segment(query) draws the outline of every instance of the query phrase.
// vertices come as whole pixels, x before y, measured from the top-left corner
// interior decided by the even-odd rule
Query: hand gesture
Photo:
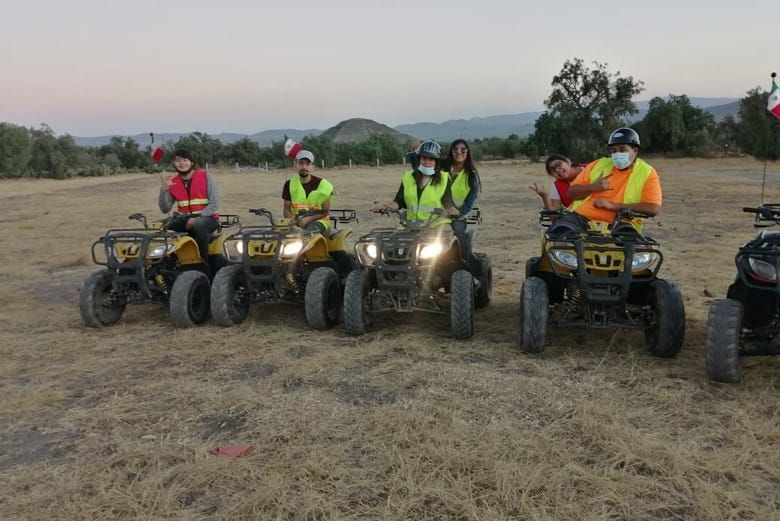
[[[536,182],[535,183],[534,181],[533,186],[529,186],[529,189],[533,191],[538,195],[544,200],[548,197],[548,193],[545,187],[543,186],[538,186]]]
[[[444,214],[447,216],[455,217],[459,217],[460,215],[460,210],[454,207],[450,207],[445,209]]]
[[[592,191],[595,192],[610,190],[612,189],[611,184],[609,179],[609,175],[605,176],[602,176],[591,184]]]
[[[607,200],[602,198],[596,198],[593,203],[596,208],[600,208],[610,210],[616,211],[620,208],[618,204]]]
[[[160,175],[161,185],[161,189],[164,191],[168,191],[171,187],[173,184],[172,177],[173,179],[173,174],[165,174],[161,173]]]

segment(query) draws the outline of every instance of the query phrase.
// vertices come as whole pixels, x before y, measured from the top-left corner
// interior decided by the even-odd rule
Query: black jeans
[[[187,221],[183,219],[172,224],[168,229],[178,232],[187,232],[196,242],[198,246],[200,254],[206,264],[208,265],[208,247],[212,233],[219,228],[219,224],[218,220],[211,216],[205,216],[203,217],[197,217],[194,225],[192,229],[186,230],[185,226]]]

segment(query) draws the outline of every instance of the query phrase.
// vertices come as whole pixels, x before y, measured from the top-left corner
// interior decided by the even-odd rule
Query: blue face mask
[[[418,169],[420,173],[426,176],[430,176],[434,175],[435,171],[435,168],[431,167],[427,167],[419,164]]]
[[[611,157],[616,168],[622,170],[627,168],[631,165],[630,152],[616,152],[611,154]]]

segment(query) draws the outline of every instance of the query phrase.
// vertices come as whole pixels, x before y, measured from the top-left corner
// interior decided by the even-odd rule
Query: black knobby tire
[[[225,327],[237,325],[241,323],[246,319],[250,305],[248,301],[241,301],[236,298],[239,291],[248,289],[242,265],[229,265],[219,270],[214,279],[211,290],[211,308],[212,316],[216,324]]]
[[[521,349],[531,353],[540,353],[545,349],[549,304],[549,297],[546,282],[539,277],[530,277],[523,282],[520,294],[520,336],[519,340]]]
[[[740,350],[740,341],[744,310],[741,302],[733,299],[718,299],[713,302],[710,308],[707,326],[707,334],[705,348],[705,364],[707,373],[710,379],[720,382],[735,383],[741,379],[742,366],[739,354]]]
[[[525,266],[525,278],[527,279],[531,277],[535,276],[538,269],[538,265],[541,257],[532,257],[527,260]]]
[[[335,251],[330,253],[336,265],[336,271],[341,279],[345,279],[352,271],[360,268],[360,265],[355,254],[348,253],[344,251]]]
[[[112,274],[107,270],[101,270],[91,274],[84,282],[79,291],[78,304],[80,315],[87,326],[94,327],[110,326],[116,323],[121,317],[126,307],[125,299],[119,299],[110,305],[104,304],[112,291]]]
[[[483,308],[489,306],[492,296],[492,288],[493,280],[492,263],[488,255],[483,253],[475,253],[474,256],[479,260],[480,268],[480,273],[477,278],[479,282],[479,287],[475,296],[475,308]]]
[[[682,346],[685,329],[685,315],[683,298],[676,284],[659,278],[648,285],[649,296],[648,300],[655,316],[655,324],[645,329],[645,335],[646,343],[654,356],[667,358],[677,356]]]
[[[306,283],[304,303],[307,320],[312,329],[324,330],[332,328],[338,321],[340,313],[342,300],[342,293],[340,281],[336,271],[328,267],[319,267],[311,272]]]
[[[471,273],[465,270],[458,270],[453,273],[450,284],[450,310],[451,328],[454,338],[459,339],[467,339],[472,337],[474,332],[474,317],[475,301],[474,278]]]
[[[209,278],[202,271],[190,270],[179,274],[174,282],[171,292],[169,305],[172,320],[177,327],[186,328],[204,323],[208,318],[210,303],[210,289]]]
[[[370,314],[367,308],[367,297],[371,288],[370,285],[370,273],[366,270],[355,270],[348,275],[345,286],[344,295],[344,325],[348,333],[355,335],[361,335],[366,333],[371,326]]]

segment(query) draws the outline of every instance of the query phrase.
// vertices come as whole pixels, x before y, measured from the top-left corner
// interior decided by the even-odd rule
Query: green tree
[[[742,150],[760,159],[776,160],[780,158],[780,119],[776,118],[767,110],[768,94],[757,87],[747,92],[746,97],[742,98],[739,113],[739,120],[736,125],[736,142]]]
[[[0,175],[6,175],[18,177],[23,175],[32,156],[32,146],[33,142],[29,132],[26,128],[8,123],[0,123]]]
[[[115,136],[111,138],[109,143],[98,148],[98,157],[104,159],[110,156],[114,156],[110,162],[106,161],[107,164],[115,165],[115,159],[118,160],[120,168],[131,169],[139,169],[144,168],[147,164],[149,156],[142,151],[137,142],[130,138],[126,138]]]
[[[561,72],[552,78],[553,89],[545,104],[547,112],[537,120],[534,133],[529,140],[531,149],[540,155],[546,155],[554,152],[566,154],[576,160],[586,160],[603,155],[605,139],[613,129],[627,122],[631,115],[638,112],[631,98],[643,90],[643,82],[634,80],[632,76],[622,77],[619,72],[609,73],[606,64],[594,62],[593,68],[588,68],[580,58],[565,61]]]
[[[246,137],[240,140],[226,146],[223,151],[223,157],[227,160],[229,164],[233,164],[237,163],[244,166],[257,166],[262,161],[262,152],[258,143]]]
[[[709,150],[712,146],[716,126],[713,115],[699,108],[692,105],[688,97],[684,95],[678,96],[670,95],[668,101],[656,96],[650,101],[648,113],[637,127],[641,137],[643,148],[651,152],[660,152],[668,154],[697,155]]]

